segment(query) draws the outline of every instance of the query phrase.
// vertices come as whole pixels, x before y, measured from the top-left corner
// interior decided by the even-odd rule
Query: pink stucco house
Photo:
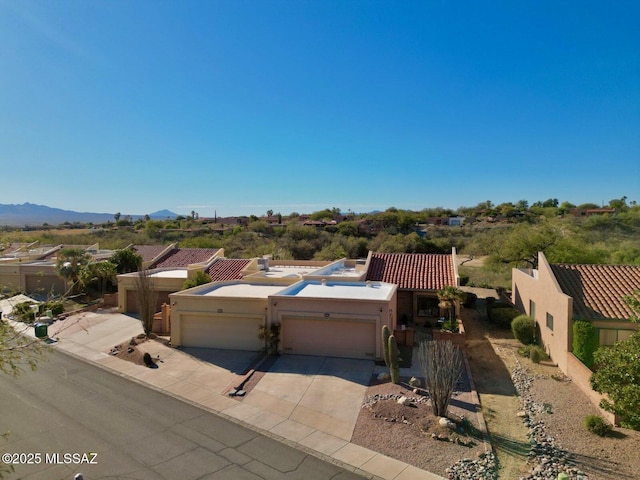
[[[537,269],[514,269],[512,275],[512,301],[518,309],[535,319],[538,327],[538,340],[559,368],[586,392],[597,405],[600,399],[599,395],[592,391],[588,380],[592,372],[572,354],[572,337],[574,320],[590,321],[598,331],[600,345],[612,345],[627,338],[638,329],[638,324],[630,321],[634,314],[622,299],[640,288],[640,266],[626,265],[583,265],[549,264],[544,254],[539,252]]]

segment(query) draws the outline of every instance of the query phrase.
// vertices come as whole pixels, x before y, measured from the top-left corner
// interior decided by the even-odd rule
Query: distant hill
[[[45,224],[54,225],[58,225],[66,222],[93,223],[98,224],[114,221],[114,214],[108,213],[79,212],[28,203],[22,204],[0,204],[0,226],[37,226]],[[167,210],[161,210],[148,215],[152,218],[159,219],[175,218],[177,214]],[[135,220],[145,215],[129,215]],[[127,214],[122,214],[121,218],[127,217]]]

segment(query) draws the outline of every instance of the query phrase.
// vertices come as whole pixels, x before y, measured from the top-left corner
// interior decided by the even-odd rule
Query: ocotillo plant
[[[382,340],[384,356],[385,365],[389,368],[390,367],[389,354],[389,338],[391,334],[389,329],[387,325],[383,325],[382,330]]]
[[[400,384],[399,361],[399,352],[396,339],[394,335],[390,335],[388,340],[389,348],[389,366],[391,379],[392,383],[396,384]]]

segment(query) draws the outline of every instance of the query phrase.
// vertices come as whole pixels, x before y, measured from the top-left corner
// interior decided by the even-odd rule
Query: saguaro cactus
[[[390,367],[389,352],[389,338],[391,334],[389,329],[387,325],[383,325],[382,330],[382,339],[384,359],[385,364],[388,368]]]
[[[400,384],[399,361],[399,352],[396,339],[394,335],[390,335],[388,340],[389,350],[389,366],[391,379],[392,383],[396,384]]]

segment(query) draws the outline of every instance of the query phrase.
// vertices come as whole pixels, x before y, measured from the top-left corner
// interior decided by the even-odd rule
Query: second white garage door
[[[258,339],[258,328],[263,323],[261,319],[254,318],[211,316],[183,315],[181,319],[182,346],[187,347],[219,348],[224,349],[257,351],[264,347],[264,342]]]
[[[317,318],[291,318],[282,318],[282,353],[370,359],[375,358],[376,346],[376,323],[372,321],[361,321]]]

